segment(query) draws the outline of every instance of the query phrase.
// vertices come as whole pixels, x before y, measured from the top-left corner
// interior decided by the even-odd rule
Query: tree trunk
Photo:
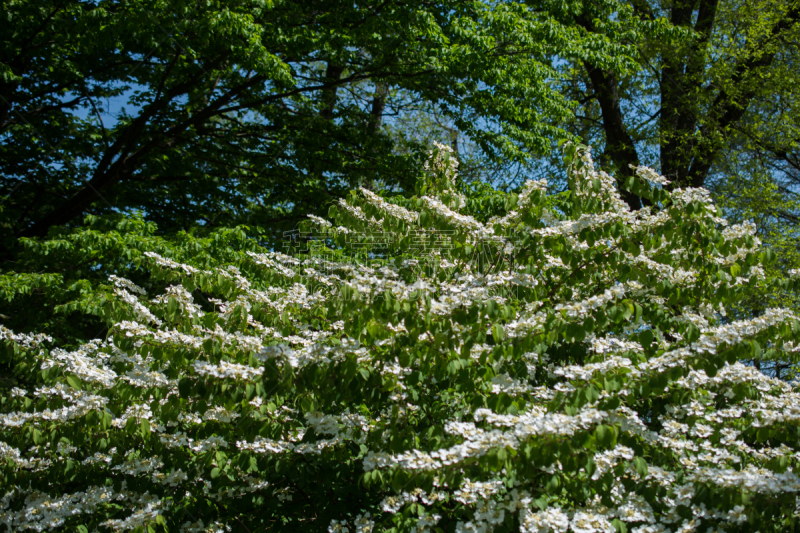
[[[639,159],[633,141],[625,127],[620,106],[620,100],[616,75],[612,72],[606,72],[588,63],[584,63],[587,72],[594,92],[601,109],[604,131],[606,135],[606,143],[605,152],[610,157],[615,169],[616,175],[625,178],[634,175],[634,171],[628,165],[639,166]],[[640,209],[642,205],[640,198],[633,193],[620,189],[621,196],[631,209],[636,210]]]

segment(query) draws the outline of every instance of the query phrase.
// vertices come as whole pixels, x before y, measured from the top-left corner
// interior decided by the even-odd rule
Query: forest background
[[[798,242],[800,171],[798,95],[799,2],[770,0],[620,1],[305,1],[22,1],[3,1],[0,55],[0,194],[2,324],[17,332],[47,332],[68,345],[100,335],[104,329],[87,296],[112,273],[137,279],[133,260],[156,235],[179,243],[186,233],[215,243],[237,234],[225,229],[243,226],[265,246],[276,248],[307,214],[326,215],[328,207],[354,187],[364,186],[378,193],[413,193],[431,142],[449,143],[460,161],[461,186],[476,213],[489,217],[497,208],[494,191],[518,190],[525,179],[550,178],[551,194],[570,194],[558,148],[566,139],[591,145],[601,167],[622,179],[631,173],[629,165],[649,165],[672,181],[670,187],[706,187],[731,221],[754,220],[760,238],[778,254],[767,275],[775,278],[800,265]],[[757,315],[773,305],[798,305],[792,293],[761,294],[733,315]],[[624,201],[638,209],[642,199],[628,193]]]

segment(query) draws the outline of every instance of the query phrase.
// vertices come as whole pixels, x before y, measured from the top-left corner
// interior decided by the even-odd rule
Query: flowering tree
[[[112,276],[95,306],[109,324],[108,335],[70,351],[53,347],[46,336],[0,331],[6,345],[2,360],[17,385],[2,397],[0,522],[10,530],[268,531],[503,531],[542,532],[781,531],[794,526],[798,512],[800,395],[792,384],[772,379],[737,361],[756,356],[797,361],[800,321],[790,312],[776,308],[748,321],[726,321],[725,309],[761,283],[762,263],[771,260],[748,225],[727,226],[703,189],[663,190],[664,179],[641,167],[623,185],[655,206],[631,212],[608,175],[594,169],[588,151],[569,146],[571,194],[547,197],[545,182],[527,182],[520,195],[505,195],[500,217],[470,217],[477,206],[455,190],[455,160],[443,146],[433,151],[425,179],[415,198],[384,198],[362,188],[330,212],[331,220],[311,218],[302,254],[242,248],[216,267],[149,251],[138,260],[167,290],[152,294],[125,278]],[[797,290],[796,277],[784,289]]]

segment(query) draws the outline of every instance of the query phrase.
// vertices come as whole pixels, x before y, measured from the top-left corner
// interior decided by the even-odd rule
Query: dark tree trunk
[[[632,176],[634,172],[628,165],[638,166],[639,160],[633,141],[625,126],[620,106],[617,77],[611,72],[606,72],[585,62],[585,66],[598,103],[600,104],[606,141],[605,153],[609,156],[615,168],[616,175],[625,178]],[[621,197],[634,211],[640,209],[642,205],[640,198],[633,193],[620,189]]]

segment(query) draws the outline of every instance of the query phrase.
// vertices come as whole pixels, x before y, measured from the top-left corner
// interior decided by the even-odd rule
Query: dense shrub
[[[2,361],[14,383],[2,399],[0,523],[12,530],[327,531],[627,531],[782,531],[794,527],[797,513],[800,396],[793,384],[773,379],[738,361],[754,358],[796,360],[800,323],[791,312],[775,308],[746,321],[727,321],[725,308],[750,294],[762,281],[762,262],[772,260],[747,225],[727,226],[703,189],[665,190],[665,179],[642,167],[624,185],[652,205],[630,212],[608,175],[594,169],[588,152],[569,146],[571,194],[547,197],[545,182],[528,182],[519,195],[503,195],[502,214],[481,222],[464,212],[467,200],[455,190],[455,161],[445,147],[435,149],[417,198],[383,198],[364,188],[330,211],[331,222],[314,217],[288,251],[259,250],[253,242],[206,259],[165,247],[132,255],[140,284],[112,274],[106,286],[92,288],[96,314],[108,323],[108,335],[71,350],[60,349],[43,337],[0,329],[6,345]],[[783,288],[796,290],[796,277]]]

